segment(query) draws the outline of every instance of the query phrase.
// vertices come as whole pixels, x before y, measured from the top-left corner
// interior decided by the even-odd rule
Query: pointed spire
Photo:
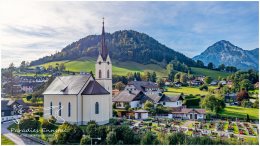
[[[100,54],[103,60],[105,61],[107,57],[108,53],[108,52],[105,42],[105,36],[104,21],[104,16],[103,19],[103,23],[102,21],[103,27],[102,28],[101,43],[101,49]]]

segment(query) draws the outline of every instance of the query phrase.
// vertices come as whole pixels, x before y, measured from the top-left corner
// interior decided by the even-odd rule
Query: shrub
[[[116,132],[114,131],[110,131],[107,136],[106,139],[106,143],[109,145],[117,144],[117,139]]]
[[[39,130],[40,128],[40,122],[35,119],[36,118],[31,117],[28,117],[21,119],[19,126],[19,130],[20,129],[22,133],[29,133],[32,131],[28,131],[28,129],[35,130],[35,132]]]
[[[144,134],[141,139],[141,145],[154,145],[159,144],[159,139],[158,141],[156,134],[155,136],[152,132],[148,132]]]
[[[244,100],[241,102],[241,106],[247,108],[252,108],[253,107],[253,103],[249,101],[245,100]]]
[[[91,143],[91,139],[89,135],[85,135],[81,138],[80,143],[80,145],[90,145]]]
[[[55,144],[65,144],[77,142],[80,142],[81,139],[83,134],[82,130],[76,125],[73,125],[66,122],[66,123],[63,124],[58,127],[58,128],[54,134],[54,138],[52,143]]]
[[[207,85],[203,85],[198,88],[202,91],[203,90],[209,91],[208,90],[208,86]]]
[[[52,115],[52,117],[48,119],[44,119],[42,123],[42,126],[43,132],[47,133],[51,132],[55,132],[53,131],[57,129],[57,126],[55,124],[56,120]]]

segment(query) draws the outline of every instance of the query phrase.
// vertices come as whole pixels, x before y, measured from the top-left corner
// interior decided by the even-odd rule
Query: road
[[[17,145],[40,145],[40,144],[29,139],[24,137],[19,136],[19,135],[13,133],[7,129],[13,122],[14,121],[9,121],[11,122],[3,123],[2,122],[1,127],[2,129],[1,134],[2,134],[11,140]]]

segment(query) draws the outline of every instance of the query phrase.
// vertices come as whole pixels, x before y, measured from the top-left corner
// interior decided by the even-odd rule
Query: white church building
[[[95,78],[89,74],[83,75],[75,75],[56,77],[43,94],[44,96],[44,118],[47,118],[53,115],[59,123],[67,122],[80,125],[84,125],[88,122],[92,120],[96,121],[99,124],[104,124],[108,123],[110,118],[112,118],[112,65],[105,42],[105,38],[104,21],[103,22],[102,32],[101,39],[101,47],[97,61],[95,65]]]

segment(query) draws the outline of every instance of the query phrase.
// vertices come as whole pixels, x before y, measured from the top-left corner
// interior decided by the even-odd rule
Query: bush
[[[55,126],[56,120],[52,115],[52,117],[48,119],[44,119],[42,123],[42,128],[44,133],[54,132],[57,128],[56,124]]]
[[[117,139],[116,132],[114,131],[110,131],[107,136],[106,139],[106,143],[109,145],[117,144]]]
[[[144,134],[141,139],[141,145],[154,145],[159,144],[159,139],[158,141],[156,134],[155,136],[152,132],[148,132]]]
[[[249,101],[245,100],[243,100],[241,104],[242,107],[248,108],[252,108],[253,107],[253,103]]]
[[[202,91],[203,90],[208,91],[208,86],[207,85],[203,85],[198,88]]]
[[[80,142],[81,139],[83,134],[82,130],[76,125],[68,124],[70,123],[65,122],[64,124],[60,125],[54,134],[54,138],[52,142],[52,144],[62,144],[75,143]]]
[[[27,130],[30,130],[28,129],[35,130],[36,133],[40,128],[40,122],[35,119],[36,118],[31,117],[27,117],[22,119],[21,120],[19,125],[19,129],[20,129],[22,133],[30,133],[32,132]]]
[[[186,144],[185,141],[186,143],[185,138],[186,138],[185,134],[181,133],[176,133],[174,134],[169,134],[167,137],[167,144],[170,145],[177,145]]]
[[[89,135],[85,135],[81,138],[80,143],[80,145],[90,145],[91,143],[91,139]]]

